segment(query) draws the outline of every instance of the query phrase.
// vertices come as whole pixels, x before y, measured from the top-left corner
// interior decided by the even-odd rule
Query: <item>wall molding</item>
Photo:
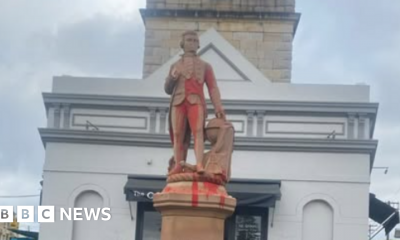
[[[128,119],[132,119],[143,120],[145,125],[141,126],[124,126],[115,124],[111,125],[100,124],[91,122],[101,129],[102,128],[124,129],[130,129],[147,130],[148,128],[148,117],[142,116],[131,116],[117,115],[97,114],[87,113],[89,114],[77,113],[73,113],[72,116],[72,127],[86,127],[86,123],[77,123],[77,117],[83,117],[81,118],[88,117],[98,117],[99,119],[103,118]]]
[[[293,121],[285,120],[266,120],[265,123],[265,130],[264,134],[283,134],[304,135],[321,135],[326,136],[332,133],[332,131],[324,132],[318,132],[296,131],[270,131],[270,124],[293,124],[314,125],[328,125],[326,126],[340,125],[341,127],[341,131],[336,133],[337,136],[345,136],[346,132],[346,123],[337,121],[335,122],[310,121],[301,121],[297,120]]]
[[[235,127],[235,133],[241,134],[245,134],[246,131],[245,126],[246,128],[246,124],[245,120],[231,119],[229,119],[229,122],[234,123],[236,123],[240,125],[241,127],[237,129]]]
[[[296,214],[299,218],[299,220],[301,219],[303,215],[304,207],[310,203],[317,201],[322,201],[328,204],[332,209],[334,213],[334,223],[338,222],[338,221],[341,216],[341,210],[340,205],[331,195],[324,193],[311,193],[311,194],[304,196],[297,204],[296,210]]]
[[[348,117],[350,113],[366,114],[374,120],[377,114],[379,103],[373,103],[338,102],[310,102],[288,101],[272,101],[250,100],[223,100],[222,103],[227,112],[266,111],[270,115],[274,115],[274,113],[289,113],[294,115],[301,114],[307,114],[321,116],[325,115],[330,116],[341,116]],[[164,108],[168,109],[170,104],[169,98],[124,96],[100,95],[76,94],[52,93],[43,93],[44,103],[47,111],[54,104],[70,104],[71,108],[80,107],[78,108],[117,109],[134,110],[138,109],[148,111],[149,107]],[[207,101],[209,109],[212,109],[212,103]]]
[[[182,9],[149,9],[140,9],[141,16],[145,23],[147,18],[169,18],[173,17],[188,18],[201,18],[232,19],[239,19],[244,18],[248,20],[258,20],[256,21],[265,20],[276,20],[293,22],[294,24],[293,34],[295,34],[299,23],[301,14],[297,13],[285,12],[272,12],[262,11],[258,12],[244,11],[221,11],[201,9],[202,10]]]
[[[296,138],[268,138],[246,137],[236,137],[234,150],[253,151],[276,151],[299,152],[320,152],[341,153],[366,154],[370,154],[370,166],[372,166],[377,148],[378,140],[344,139],[328,139],[324,138],[318,139]],[[165,148],[172,148],[168,134],[156,134],[136,133],[101,131],[95,131],[75,130],[42,128],[38,130],[45,148],[47,143],[65,143],[88,144],[113,145]],[[206,147],[210,147],[207,143]]]

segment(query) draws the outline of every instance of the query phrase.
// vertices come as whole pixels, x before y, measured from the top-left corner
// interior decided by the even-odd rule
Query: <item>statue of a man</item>
[[[214,107],[217,118],[221,118],[225,120],[225,114],[221,102],[220,94],[212,67],[197,56],[197,51],[199,48],[199,39],[196,31],[187,31],[182,34],[181,47],[185,52],[178,61],[172,65],[164,86],[166,94],[171,95],[171,101],[169,119],[169,129],[174,152],[174,167],[169,173],[169,175],[182,172],[181,161],[186,161],[187,151],[190,144],[191,133],[194,137],[194,148],[196,160],[196,169],[199,174],[204,173],[204,166],[202,165],[204,152],[204,128],[207,111],[203,87],[205,82],[208,89],[209,94]]]

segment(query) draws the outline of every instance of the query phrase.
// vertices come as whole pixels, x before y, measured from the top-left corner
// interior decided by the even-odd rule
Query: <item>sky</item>
[[[44,150],[37,129],[46,125],[46,117],[41,92],[51,92],[52,76],[63,75],[140,78],[144,49],[144,27],[137,9],[145,7],[145,1],[141,0],[0,0],[0,177],[0,196],[39,194],[44,156]],[[371,190],[382,200],[400,201],[400,110],[398,106],[400,102],[400,0],[382,0],[378,1],[366,0],[297,0],[296,11],[303,14],[294,41],[292,83],[342,84],[354,84],[363,83],[371,86],[371,101],[380,103],[374,138],[380,140],[374,166],[390,167],[387,174],[377,169],[372,171],[371,180]],[[0,205],[38,205],[39,197],[31,198],[0,198]],[[38,228],[34,223],[30,229]]]

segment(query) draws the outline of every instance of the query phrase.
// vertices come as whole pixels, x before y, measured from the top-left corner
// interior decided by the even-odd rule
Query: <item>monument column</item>
[[[181,36],[180,44],[184,52],[180,59],[172,65],[164,85],[165,92],[172,97],[169,112],[169,129],[173,150],[173,155],[169,161],[167,184],[161,193],[155,193],[153,200],[154,207],[162,214],[161,240],[224,240],[224,220],[234,212],[236,205],[236,199],[228,195],[225,186],[229,181],[231,173],[231,158],[233,150],[234,130],[232,123],[226,120],[224,109],[221,102],[219,89],[211,65],[203,61],[197,54],[199,47],[199,39],[196,31],[185,31]],[[216,118],[211,119],[205,128],[205,122],[207,107],[204,95],[204,86],[207,86],[211,101],[214,107]],[[194,163],[190,164],[187,155],[192,135],[194,139]],[[204,152],[204,140],[209,140],[211,147],[210,151]]]
[[[154,206],[162,215],[161,240],[224,240],[224,231],[225,219],[234,212],[237,200],[229,196],[226,191],[225,186],[207,181],[195,174],[182,174],[178,177],[187,179],[187,181],[181,180],[174,182],[169,182],[161,194],[155,194],[154,199]]]

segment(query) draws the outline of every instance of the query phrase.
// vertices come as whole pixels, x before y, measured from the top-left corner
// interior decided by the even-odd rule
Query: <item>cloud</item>
[[[371,85],[371,101],[380,103],[374,138],[380,140],[374,166],[389,167],[389,172],[385,175],[381,169],[373,169],[371,176],[370,191],[376,194],[378,198],[387,201],[400,201],[400,163],[397,159],[400,155],[399,141],[400,135],[400,112],[397,107],[400,102],[400,69],[397,65],[400,61],[400,26],[398,20],[400,13],[400,1],[385,0],[377,2],[360,0],[345,1],[329,0],[321,1],[316,0],[312,1],[297,1],[297,10],[303,14],[294,43],[293,82],[300,83],[310,83],[355,84],[361,82]]]
[[[298,1],[298,10],[303,14],[294,43],[293,82],[302,83],[312,83],[355,84],[359,82],[363,82],[371,86],[371,101],[380,103],[374,138],[379,139],[379,145],[375,160],[375,166],[389,166],[389,173],[385,176],[381,170],[373,170],[371,177],[371,191],[377,194],[378,198],[385,200],[400,201],[400,192],[395,194],[400,187],[400,163],[398,159],[400,152],[398,145],[400,134],[400,111],[398,111],[398,105],[400,101],[400,69],[397,65],[400,61],[400,26],[397,19],[400,14],[400,1],[383,0],[378,3],[370,1],[355,0],[351,1],[340,1],[334,0],[318,1]]]
[[[143,48],[143,27],[137,7],[144,7],[144,1],[104,0],[75,1],[71,0],[53,1],[48,0],[30,1],[15,0],[13,1],[0,1],[0,45],[2,49],[0,53],[0,111],[2,115],[0,122],[0,195],[17,195],[36,194],[40,192],[40,184],[44,160],[44,150],[37,129],[46,125],[46,116],[41,93],[51,91],[52,76],[62,74],[100,76],[135,77],[141,76],[142,62]],[[0,198],[0,205],[39,205],[39,197],[31,198]],[[37,230],[38,224],[28,225],[22,227],[31,226]]]
[[[104,15],[97,15],[92,18],[72,24],[60,26],[55,41],[55,57],[57,61],[63,64],[70,65],[93,76],[100,75],[110,75],[122,77],[127,76],[141,76],[142,66],[143,59],[139,57],[143,55],[144,47],[144,28],[129,20],[111,18]]]

